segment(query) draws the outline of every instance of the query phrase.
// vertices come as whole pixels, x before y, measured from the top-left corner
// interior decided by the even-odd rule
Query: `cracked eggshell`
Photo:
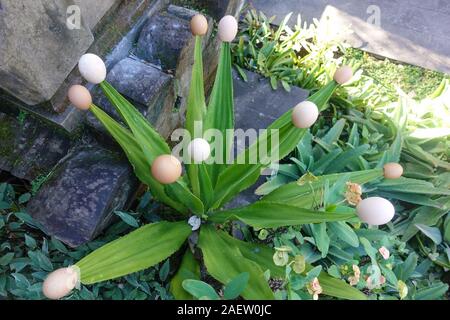
[[[75,268],[71,267],[57,269],[50,273],[45,280],[42,287],[43,294],[49,299],[57,300],[62,298],[70,293],[74,289],[77,284],[79,280],[79,275]]]
[[[220,21],[218,25],[218,35],[220,40],[224,42],[232,42],[236,36],[238,31],[238,24],[236,20],[233,16],[229,15],[223,17]]]
[[[310,101],[304,101],[295,106],[292,112],[292,121],[294,125],[298,128],[302,128],[302,129],[311,127],[316,121],[318,117],[319,113],[318,106],[317,108],[316,104]]]
[[[387,223],[393,219],[395,212],[394,207],[391,202],[383,198],[379,197],[372,197],[361,200],[358,204],[356,208],[357,214],[362,221],[371,225],[383,225]]]
[[[182,173],[182,167],[180,162],[175,156],[168,154],[162,155],[157,157],[153,162],[151,168],[151,172],[154,178],[159,182],[163,184],[170,184],[176,182],[180,177]]]
[[[87,53],[82,56],[79,61],[78,66],[80,74],[89,82],[94,84],[98,84],[105,80],[107,71],[106,72],[106,67],[103,61],[100,57],[96,55],[91,53]]]
[[[401,177],[403,173],[403,168],[400,164],[396,163],[388,163],[384,165],[384,177],[387,179],[397,179]]]
[[[209,143],[204,139],[200,138],[196,138],[189,143],[187,151],[189,158],[193,160],[196,164],[197,163],[204,161],[209,158],[211,150],[210,147]]]
[[[197,14],[191,18],[190,25],[191,31],[194,36],[198,36],[197,35],[201,36],[205,35],[208,29],[208,24],[207,20],[204,15],[199,14]]]
[[[88,110],[90,107],[92,103],[92,97],[88,89],[83,86],[79,85],[74,85],[72,86],[71,86],[68,92],[68,97],[72,105],[74,105],[77,109],[84,110]]]
[[[338,84],[342,85],[350,81],[353,76],[353,71],[351,67],[349,66],[343,66],[336,70],[336,71],[333,78]]]

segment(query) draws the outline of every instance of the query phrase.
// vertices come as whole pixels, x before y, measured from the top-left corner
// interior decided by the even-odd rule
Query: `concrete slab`
[[[352,46],[381,56],[430,69],[450,74],[450,22],[450,2],[439,0],[422,1],[416,0],[327,0],[318,0],[314,1],[302,0],[248,0],[252,6],[270,16],[277,15],[274,23],[278,24],[285,15],[292,11],[294,15],[301,14],[303,21],[312,22],[313,18],[328,20],[330,31],[344,29],[350,25],[354,33],[343,38]],[[293,17],[290,23],[294,23]]]

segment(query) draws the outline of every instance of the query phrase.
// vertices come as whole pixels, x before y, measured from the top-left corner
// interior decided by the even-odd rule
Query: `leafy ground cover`
[[[398,213],[395,220],[382,228],[368,227],[359,223],[327,223],[277,230],[248,231],[262,241],[271,242],[278,248],[286,266],[286,278],[278,293],[279,298],[305,299],[309,290],[299,290],[307,285],[308,281],[298,279],[291,271],[297,259],[317,264],[333,276],[347,281],[363,291],[372,299],[438,299],[447,297],[448,285],[450,218],[448,211],[450,182],[448,156],[450,125],[449,101],[450,95],[448,76],[421,68],[378,59],[336,41],[326,33],[327,26],[316,21],[311,27],[301,23],[300,18],[292,29],[286,25],[289,15],[278,28],[271,25],[272,19],[251,10],[244,19],[240,41],[234,46],[236,68],[245,80],[245,68],[270,78],[274,89],[280,84],[288,91],[292,84],[309,89],[313,92],[330,78],[337,66],[348,63],[357,71],[353,80],[338,90],[330,102],[332,108],[301,140],[296,151],[281,164],[276,174],[256,191],[262,196],[276,189],[282,191],[285,185],[296,181],[300,184],[313,183],[318,175],[377,168],[390,161],[400,161],[405,168],[404,177],[394,182],[385,181],[363,184],[360,193],[377,194],[392,201]],[[356,186],[342,179],[317,195],[317,202],[335,203],[341,201],[350,201]]]
[[[301,140],[296,151],[282,162],[277,173],[257,190],[262,197],[273,189],[281,189],[289,183],[313,184],[318,175],[377,168],[390,161],[400,161],[405,169],[404,179],[363,184],[360,191],[365,195],[376,194],[391,199],[398,213],[393,222],[382,228],[369,227],[356,221],[326,223],[274,229],[241,228],[245,240],[269,244],[277,248],[273,263],[285,267],[285,279],[270,284],[278,299],[322,299],[320,284],[313,281],[319,272],[325,271],[333,277],[345,280],[364,292],[372,299],[448,299],[450,256],[450,216],[448,212],[450,179],[448,158],[449,112],[450,91],[448,77],[439,73],[374,58],[358,50],[351,49],[327,36],[322,25],[305,26],[300,22],[291,29],[284,24],[279,28],[272,27],[267,17],[251,11],[241,25],[241,37],[234,47],[234,64],[244,78],[246,69],[258,72],[270,78],[273,87],[282,86],[287,90],[294,85],[309,89],[313,93],[330,79],[338,65],[349,62],[357,71],[352,82],[339,89],[330,102],[331,108]],[[117,221],[95,241],[75,249],[68,248],[58,240],[45,235],[38,224],[25,212],[24,207],[34,191],[20,183],[3,177],[0,187],[0,297],[8,299],[42,299],[41,283],[49,271],[72,264],[93,250],[143,224],[160,220],[157,214],[161,208],[153,202],[149,193],[145,193],[128,212],[116,212]],[[115,280],[75,290],[67,299],[171,299],[167,279],[172,275],[180,259],[175,257],[155,267]],[[347,179],[340,179],[317,193],[317,200],[322,206],[351,200],[356,187]],[[206,290],[211,298],[234,298],[232,283],[224,287],[213,288],[200,283],[191,283],[188,289],[195,297],[197,290]],[[298,275],[308,262],[317,266],[304,276]],[[234,283],[245,283],[246,274],[240,274]]]

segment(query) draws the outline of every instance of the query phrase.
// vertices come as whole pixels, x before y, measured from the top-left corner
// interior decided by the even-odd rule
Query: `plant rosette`
[[[232,209],[223,209],[226,204],[242,191],[256,183],[263,169],[269,165],[258,161],[254,163],[203,163],[210,155],[210,146],[204,139],[194,140],[189,152],[195,163],[184,164],[186,170],[183,175],[183,165],[171,153],[170,147],[141,113],[105,80],[105,67],[100,58],[90,54],[82,57],[79,64],[80,72],[89,82],[97,83],[123,120],[126,126],[122,125],[90,101],[84,89],[73,89],[69,97],[75,106],[93,113],[122,148],[140,181],[148,186],[154,198],[178,213],[182,218],[178,221],[162,221],[145,225],[126,235],[97,249],[74,264],[79,270],[79,280],[84,286],[124,276],[154,266],[180,250],[184,253],[179,269],[171,281],[170,289],[176,299],[191,299],[192,295],[183,284],[187,280],[200,280],[200,264],[204,265],[209,275],[224,285],[244,273],[248,275],[248,281],[239,294],[245,299],[275,299],[274,293],[269,285],[269,281],[283,279],[285,272],[283,266],[290,262],[286,261],[287,248],[274,248],[257,243],[241,241],[230,236],[226,226],[236,220],[256,229],[270,229],[299,225],[348,220],[357,217],[355,209],[346,206],[341,210],[318,211],[296,203],[299,194],[311,192],[311,185],[322,189],[329,180],[343,178],[346,174],[318,177],[316,181],[304,184],[294,183],[277,188],[259,200],[246,206]],[[219,131],[224,138],[222,154],[228,154],[232,145],[228,131],[234,129],[233,85],[230,43],[235,38],[237,31],[237,21],[231,16],[224,17],[219,23],[219,37],[222,41],[215,81],[207,108],[204,93],[203,68],[201,38],[206,28],[204,19],[196,15],[191,25],[195,37],[194,62],[186,111],[186,128],[191,132],[195,122],[201,122],[205,130],[212,129]],[[276,147],[278,156],[274,161],[281,160],[292,152],[322,111],[328,106],[328,101],[339,84],[333,80],[311,96],[299,108],[288,111],[270,125],[266,134],[260,135],[257,140],[245,150],[244,154],[250,156],[262,146],[268,146],[273,130],[279,134],[279,143]],[[314,295],[322,294],[345,299],[366,299],[366,295],[343,281],[332,277],[298,258],[295,262],[295,270],[314,276],[311,280]],[[352,173],[355,183],[383,178],[383,168]],[[198,232],[198,241],[195,250],[200,250],[202,259],[198,260],[186,243],[192,232]],[[45,288],[54,286],[54,281],[62,271],[57,270],[50,274],[44,283]],[[368,216],[379,214],[368,207],[356,211],[370,222]],[[43,291],[50,298],[60,298],[70,291],[57,289],[54,294]],[[341,74],[337,79],[341,83],[349,77],[348,72]],[[266,270],[270,270],[270,278],[266,279],[263,275]],[[387,223],[387,214],[380,222]]]

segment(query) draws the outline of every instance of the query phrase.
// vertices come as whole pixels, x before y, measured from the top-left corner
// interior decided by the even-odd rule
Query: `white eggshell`
[[[100,83],[105,80],[106,76],[106,67],[102,59],[96,55],[91,53],[87,53],[82,56],[79,61],[78,65],[80,73],[87,81],[91,83],[96,84]]]
[[[294,108],[292,112],[292,121],[294,125],[299,128],[308,128],[312,126],[316,121],[319,115],[319,111],[315,103],[308,101],[303,101]]]
[[[196,163],[198,163],[204,161],[209,158],[211,150],[210,147],[209,143],[204,139],[200,138],[196,138],[189,143],[187,151],[189,157]]]
[[[57,269],[50,273],[45,280],[42,287],[43,293],[47,298],[55,300],[60,299],[69,294],[75,287],[79,279],[79,274],[75,269],[71,267]]]
[[[218,35],[220,40],[224,42],[232,42],[236,36],[238,31],[238,24],[236,20],[233,16],[229,15],[223,17],[220,21],[218,25]]]
[[[394,205],[393,207],[392,203],[385,199],[380,197],[371,197],[361,200],[356,208],[357,214],[362,221],[367,223],[371,225],[382,225],[387,223],[393,219],[395,212]]]

